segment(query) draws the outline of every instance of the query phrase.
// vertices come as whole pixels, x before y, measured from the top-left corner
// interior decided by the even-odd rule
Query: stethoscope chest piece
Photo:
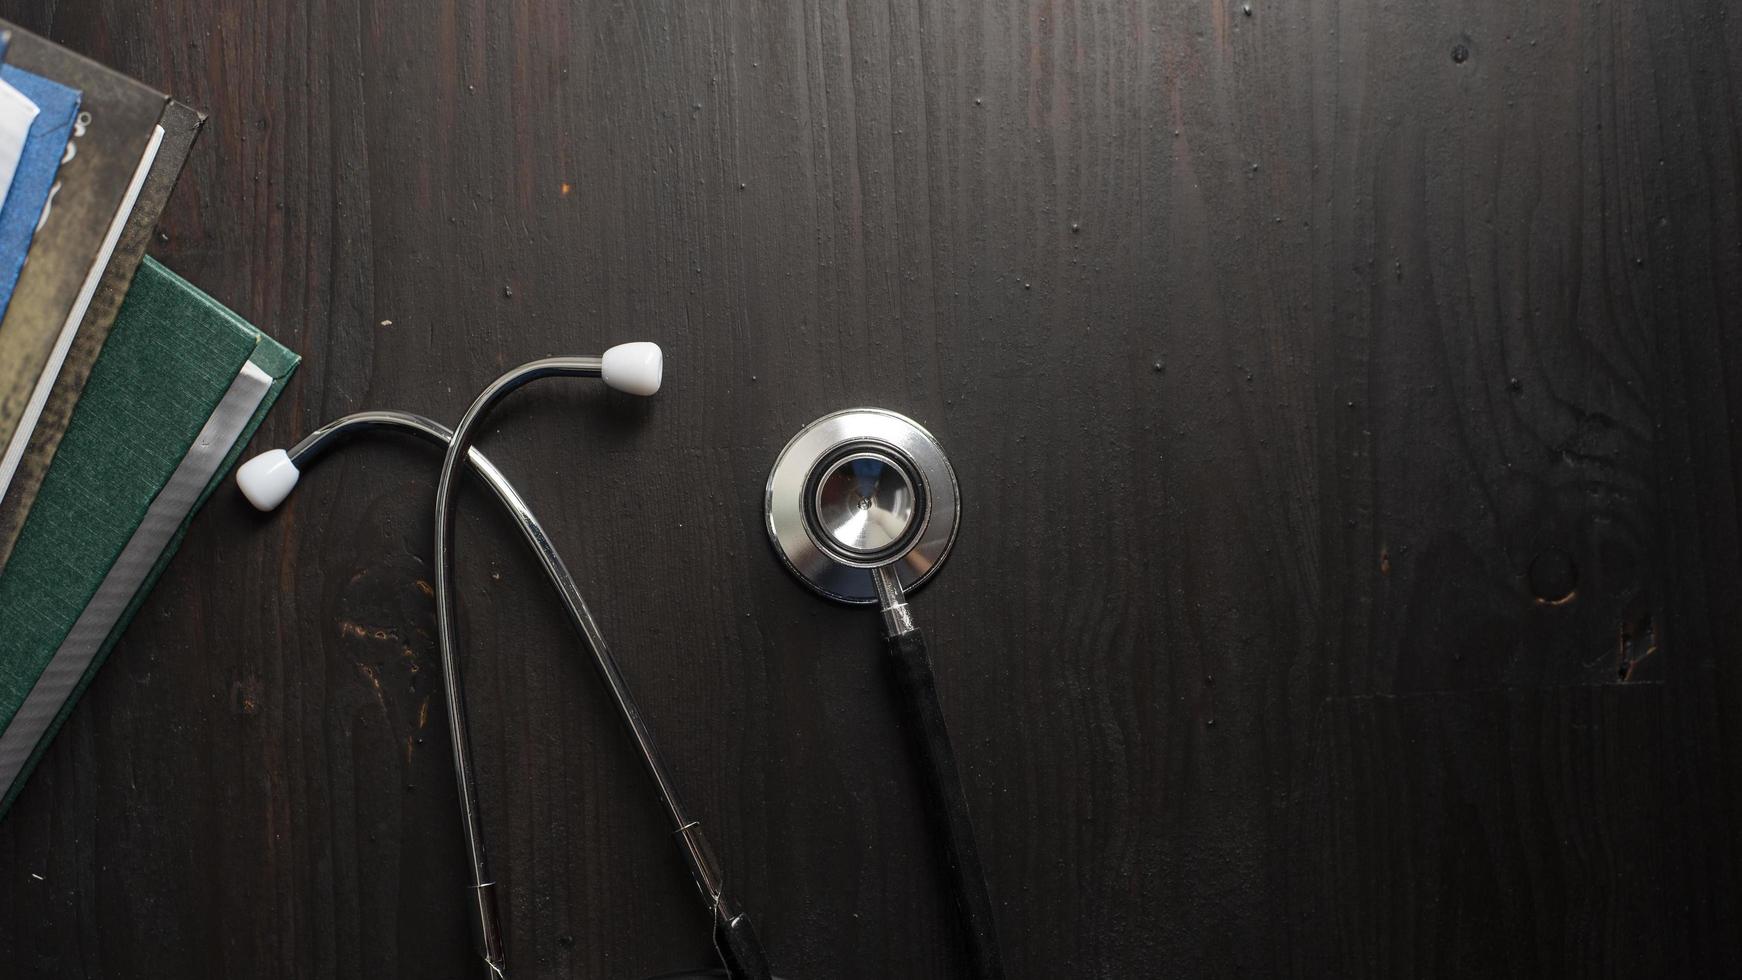
[[[765,491],[765,517],[774,549],[796,576],[821,594],[848,604],[878,603],[871,570],[888,564],[906,590],[913,590],[932,576],[952,546],[959,520],[960,498],[956,477],[935,437],[913,420],[890,410],[860,407],[829,414],[802,428],[777,456]]]

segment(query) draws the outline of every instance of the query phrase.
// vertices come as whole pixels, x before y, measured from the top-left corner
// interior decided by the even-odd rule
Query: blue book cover
[[[80,104],[79,91],[11,65],[0,66],[0,77],[37,105],[39,111],[31,127],[0,216],[0,316],[4,315],[17,283],[33,237],[76,122]]]

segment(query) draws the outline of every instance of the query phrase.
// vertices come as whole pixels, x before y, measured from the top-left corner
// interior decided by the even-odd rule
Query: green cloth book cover
[[[0,807],[2,815],[179,544],[191,517],[229,470],[299,361],[297,356],[149,257],[142,262],[0,581]]]

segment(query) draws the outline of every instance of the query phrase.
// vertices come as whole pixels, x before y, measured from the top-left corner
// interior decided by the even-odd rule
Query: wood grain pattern
[[[172,92],[212,114],[153,253],[306,355],[259,445],[284,444],[337,413],[393,406],[451,419],[496,372],[531,357],[647,336],[667,347],[669,387],[647,405],[555,383],[515,396],[486,445],[554,531],[777,967],[786,977],[951,977],[953,942],[869,613],[826,606],[788,580],[763,540],[759,499],[768,464],[791,431],[824,411],[869,402],[915,414],[952,452],[968,507],[952,565],[914,601],[933,648],[1014,976],[1700,975],[1737,973],[1742,679],[1742,445],[1734,419],[1742,394],[1742,32],[1719,0],[1440,4],[1099,2],[821,4],[269,2],[0,2],[0,14]],[[430,452],[378,442],[339,452],[270,520],[216,498],[0,831],[0,954],[18,976],[461,976],[470,966],[427,583]],[[476,495],[462,501],[460,576],[482,797],[520,975],[637,977],[708,962],[707,928],[604,693],[511,531]]]

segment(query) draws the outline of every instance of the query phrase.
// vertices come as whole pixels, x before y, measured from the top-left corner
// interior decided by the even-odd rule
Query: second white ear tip
[[[602,356],[602,378],[608,386],[633,394],[647,396],[655,394],[662,384],[663,355],[659,346],[651,342],[633,342],[618,345],[606,350]]]
[[[272,511],[279,506],[295,486],[301,474],[284,449],[272,449],[243,463],[236,472],[236,485],[252,505],[260,511]]]

